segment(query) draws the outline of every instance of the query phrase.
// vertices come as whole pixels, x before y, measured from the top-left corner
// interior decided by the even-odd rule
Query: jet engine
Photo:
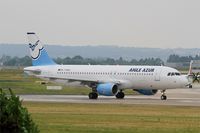
[[[102,84],[98,84],[97,86],[97,90],[98,94],[106,96],[113,96],[117,94],[118,90],[118,86],[116,84],[110,83],[106,83]]]
[[[156,94],[158,90],[152,89],[134,89],[134,91],[136,91],[140,93],[140,94],[147,95],[152,95]]]

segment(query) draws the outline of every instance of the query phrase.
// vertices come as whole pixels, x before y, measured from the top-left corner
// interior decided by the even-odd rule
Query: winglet
[[[41,42],[37,36],[34,32],[27,32],[27,34],[29,45],[28,43],[29,47],[29,48],[32,60],[32,65],[35,66],[50,65],[56,65],[56,64],[48,55]]]

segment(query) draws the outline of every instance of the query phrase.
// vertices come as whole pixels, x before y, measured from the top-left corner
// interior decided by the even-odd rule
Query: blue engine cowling
[[[116,84],[110,83],[105,83],[103,84],[98,84],[97,86],[97,90],[98,94],[106,96],[112,96],[116,95],[116,94],[118,91],[118,86]]]
[[[156,94],[158,90],[152,89],[153,90],[149,89],[134,89],[134,91],[136,91],[140,93],[140,94],[147,95],[152,95]]]

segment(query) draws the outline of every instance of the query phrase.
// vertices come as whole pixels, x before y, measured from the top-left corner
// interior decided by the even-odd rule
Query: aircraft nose
[[[187,77],[188,76],[181,76],[181,87],[185,87],[189,85],[190,83]]]

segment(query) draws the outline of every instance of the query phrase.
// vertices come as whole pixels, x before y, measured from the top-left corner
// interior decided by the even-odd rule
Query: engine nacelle
[[[98,94],[106,96],[112,96],[116,95],[116,94],[118,91],[118,86],[116,84],[110,83],[105,83],[103,84],[98,84],[97,86],[97,90]]]
[[[149,89],[134,89],[134,91],[136,91],[140,93],[140,94],[147,95],[155,95],[156,94],[158,90],[152,89],[153,90]]]

